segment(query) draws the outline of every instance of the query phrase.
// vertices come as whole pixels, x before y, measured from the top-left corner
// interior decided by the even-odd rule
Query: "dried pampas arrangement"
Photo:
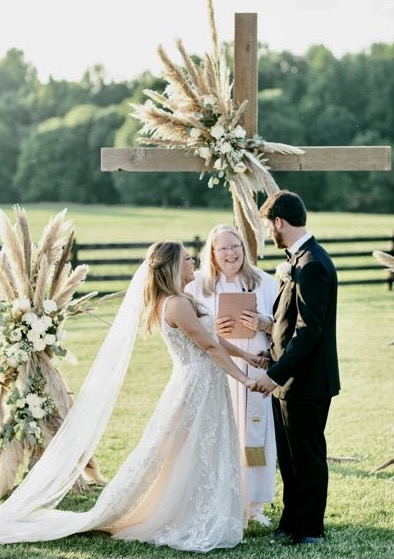
[[[372,254],[378,261],[380,263],[388,268],[388,271],[394,272],[394,256],[385,252],[379,251],[380,250],[375,250]]]
[[[375,250],[372,254],[376,259],[379,263],[386,267],[388,271],[392,274],[394,273],[394,256],[388,253],[379,250]],[[394,345],[394,340],[388,343],[390,344],[388,345]]]
[[[171,61],[161,45],[158,50],[164,68],[163,77],[168,83],[163,95],[148,89],[143,91],[149,99],[143,104],[131,104],[132,109],[131,116],[142,123],[139,142],[162,147],[184,149],[203,159],[200,178],[208,171],[213,173],[207,185],[211,188],[221,183],[229,189],[233,198],[235,223],[240,232],[246,237],[241,212],[241,208],[256,238],[257,246],[263,248],[264,233],[257,209],[254,196],[256,192],[264,192],[268,195],[280,190],[269,170],[266,161],[266,154],[274,153],[289,154],[301,154],[305,152],[299,148],[279,143],[267,142],[257,135],[252,138],[246,138],[246,131],[240,123],[243,114],[247,108],[248,99],[237,107],[232,97],[233,84],[230,80],[231,73],[227,63],[224,50],[219,48],[212,0],[208,0],[208,10],[213,48],[213,55],[206,54],[201,63],[196,63],[187,53],[181,40],[177,40],[177,47],[182,59],[183,66],[178,66]]]
[[[64,322],[68,317],[92,310],[91,299],[96,296],[97,291],[80,298],[74,298],[76,290],[85,281],[88,269],[85,265],[79,265],[73,270],[70,261],[74,233],[72,223],[66,220],[66,210],[59,213],[50,220],[37,244],[32,243],[25,211],[15,205],[14,210],[16,221],[14,226],[4,212],[0,210],[0,237],[2,245],[0,253],[0,497],[10,493],[18,476],[26,466],[30,468],[39,459],[45,448],[58,429],[73,403],[73,398],[54,362],[54,357],[67,358],[68,352],[64,345]],[[86,488],[89,480],[102,485],[105,481],[92,457],[85,471],[85,475],[78,480],[77,489]]]

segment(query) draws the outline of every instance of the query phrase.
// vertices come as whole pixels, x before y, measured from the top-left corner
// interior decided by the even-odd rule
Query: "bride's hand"
[[[254,354],[246,352],[245,351],[243,358],[243,360],[253,367],[258,368],[263,368],[265,363],[265,357],[260,354]]]
[[[256,390],[257,384],[256,380],[251,379],[247,378],[245,382],[245,385],[249,390],[254,391]]]

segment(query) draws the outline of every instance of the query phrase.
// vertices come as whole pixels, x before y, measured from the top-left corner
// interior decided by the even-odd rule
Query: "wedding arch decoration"
[[[247,239],[242,212],[252,230],[261,253],[264,242],[264,231],[255,201],[255,193],[262,192],[269,195],[279,190],[267,163],[267,155],[276,153],[298,155],[305,153],[301,148],[282,143],[268,142],[256,133],[248,139],[246,129],[240,122],[248,106],[247,99],[237,105],[232,96],[233,85],[230,69],[227,63],[224,47],[219,47],[212,0],[207,0],[213,50],[213,54],[206,54],[200,63],[196,63],[187,53],[181,40],[175,41],[184,66],[175,65],[161,46],[157,50],[163,64],[163,77],[168,82],[163,94],[146,88],[143,93],[149,98],[144,104],[131,104],[131,116],[142,123],[138,142],[173,149],[182,149],[202,159],[200,179],[208,172],[213,172],[207,183],[210,188],[221,184],[229,189],[234,201],[234,220],[237,228]]]
[[[303,146],[299,148],[303,153],[284,153],[277,149],[270,151],[266,142],[264,151],[259,148],[257,154],[264,159],[265,170],[298,172],[319,171],[391,171],[391,146]],[[234,13],[234,57],[233,80],[230,93],[236,111],[247,101],[239,115],[239,123],[247,132],[246,138],[253,139],[258,129],[257,115],[258,111],[258,71],[257,13]],[[201,156],[206,162],[207,150],[196,156],[192,145],[185,149],[185,141],[179,147],[175,147],[176,141],[165,150],[166,143],[156,142],[152,138],[150,147],[101,147],[101,170],[105,172],[197,172],[211,170],[217,158],[213,157],[209,166],[202,165]],[[213,78],[206,89],[208,97],[217,90],[222,91],[221,84],[217,79],[218,73],[212,72],[217,66],[220,57],[218,53],[216,28],[214,22],[212,0],[207,0],[213,38],[214,54],[205,58],[202,67],[207,67],[207,74]],[[233,195],[233,206],[234,220],[244,236],[252,258],[256,260],[261,247],[257,246],[256,239],[237,197]],[[160,101],[151,99],[155,108],[163,111],[162,117],[168,122],[168,130],[174,130],[177,124],[176,105],[169,111],[161,102],[170,103],[166,93]],[[188,68],[189,58],[186,54],[184,68],[180,68],[170,62],[168,73],[175,71],[183,84],[185,80],[185,88],[189,87],[188,74],[200,76],[199,67],[193,64]],[[244,206],[256,218],[256,210],[250,199],[250,192],[242,190],[240,194],[241,198],[245,197]],[[242,173],[236,173],[237,181],[245,178],[249,172],[242,177]],[[185,121],[179,124],[186,131]],[[254,225],[259,228],[259,222],[254,220]],[[225,169],[212,169],[219,173]],[[215,62],[212,69],[210,62]],[[196,127],[194,122],[190,129]],[[179,47],[184,50],[181,42]],[[193,84],[192,80],[192,91],[194,96]],[[181,98],[184,96],[181,89]]]
[[[30,470],[40,457],[61,424],[73,403],[73,397],[56,365],[56,359],[69,359],[73,357],[65,346],[65,322],[69,317],[92,311],[91,302],[98,292],[92,292],[81,297],[75,295],[76,291],[86,278],[88,270],[87,265],[80,265],[73,269],[70,260],[74,236],[72,221],[66,220],[66,209],[54,216],[46,226],[38,243],[32,242],[25,210],[14,205],[16,221],[14,226],[4,212],[0,210],[0,235],[2,243],[0,254],[0,497],[10,492],[19,474],[23,473],[23,468]],[[79,489],[86,488],[88,480],[100,484],[105,483],[93,456],[85,467],[85,474],[77,480],[75,487]]]

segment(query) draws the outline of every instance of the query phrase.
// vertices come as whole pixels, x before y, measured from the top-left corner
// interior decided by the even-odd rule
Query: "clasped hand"
[[[262,392],[263,397],[266,397],[274,391],[277,386],[270,378],[264,370],[261,375],[257,379],[253,380],[249,379],[250,381],[246,386],[252,391]],[[254,367],[267,369],[269,365],[269,351],[262,351],[255,355],[246,353],[244,359],[245,361]]]
[[[260,392],[264,398],[270,395],[274,391],[277,386],[268,376],[264,370],[261,376],[256,379],[247,378],[244,384],[250,391],[255,392]]]
[[[243,360],[253,367],[256,368],[267,368],[268,364],[266,353],[268,352],[260,352],[256,354],[245,352],[243,356]]]
[[[261,375],[255,380],[255,386],[250,390],[260,392],[265,397],[269,396],[273,392],[277,386],[267,374],[264,370]]]

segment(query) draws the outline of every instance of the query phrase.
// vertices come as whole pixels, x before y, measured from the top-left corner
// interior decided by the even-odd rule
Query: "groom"
[[[279,468],[283,482],[283,510],[275,538],[285,544],[314,544],[322,542],[324,537],[324,517],[327,499],[328,473],[324,432],[332,396],[338,395],[340,387],[336,343],[337,275],[330,257],[305,228],[307,215],[303,200],[295,193],[283,189],[268,198],[260,209],[260,215],[268,232],[277,248],[285,249],[290,263],[280,268],[285,271],[282,277],[277,298],[274,304],[274,318],[268,370],[259,377],[257,389],[264,395],[271,393],[278,384],[281,388],[290,378],[294,379],[287,392],[282,390],[279,398],[272,398]]]

